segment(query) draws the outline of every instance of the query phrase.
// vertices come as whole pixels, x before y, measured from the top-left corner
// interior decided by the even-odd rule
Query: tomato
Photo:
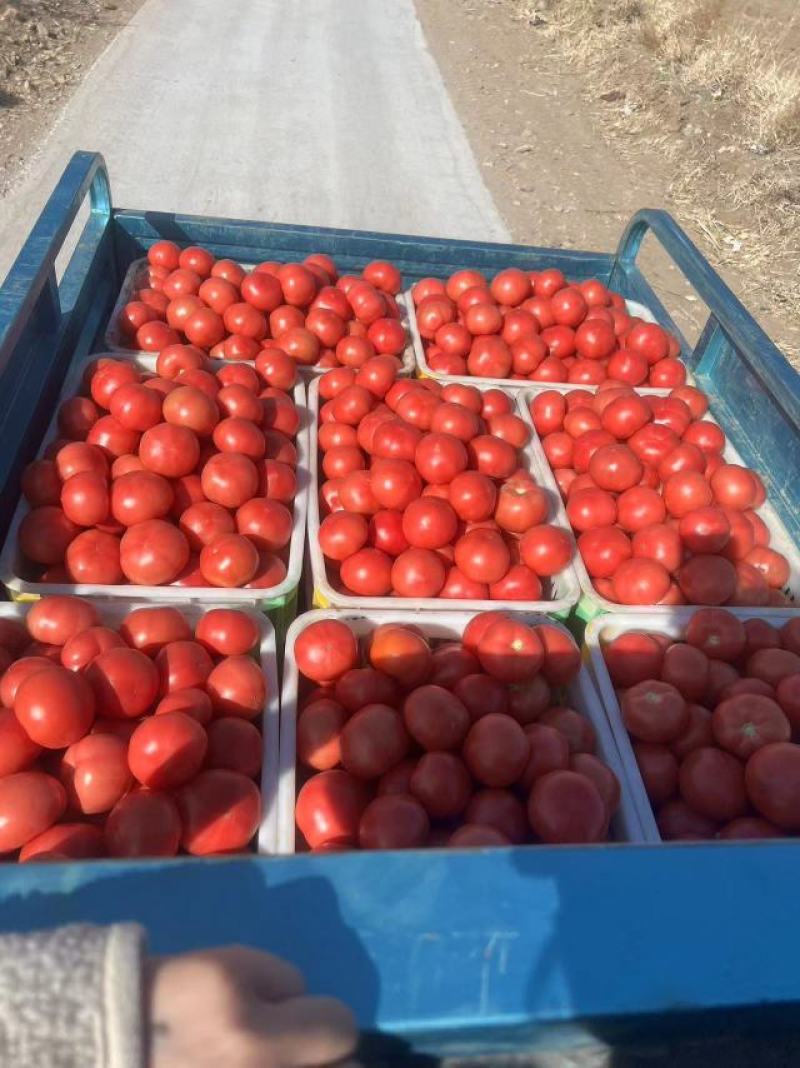
[[[666,745],[638,741],[633,743],[633,751],[648,798],[653,806],[660,806],[676,794],[678,786],[678,760]]]
[[[125,577],[132,583],[140,585],[160,585],[174,581],[189,561],[189,547],[185,537],[176,527],[160,519],[152,519],[129,526],[122,538],[120,545],[120,564]]]
[[[544,663],[544,651],[541,640],[535,630],[525,624],[509,618],[504,618],[490,624],[482,634],[477,644],[477,654],[482,667],[489,675],[508,683],[518,683],[528,681],[538,674]]]
[[[356,666],[358,661],[358,652],[356,640],[350,628],[345,624],[335,620],[323,620],[312,623],[300,633],[295,641],[294,654],[299,671],[308,678],[317,683],[326,683],[333,682],[347,671]]]
[[[40,772],[24,771],[0,779],[0,853],[6,853],[19,848],[47,830],[60,818],[66,807],[66,795],[60,783],[51,776]]]
[[[715,822],[696,812],[678,797],[666,802],[659,811],[657,821],[660,834],[663,840],[684,840],[711,839],[715,837],[717,826]]]
[[[736,572],[733,565],[726,558],[716,555],[703,554],[694,556],[681,566],[677,574],[678,583],[688,602],[694,604],[720,605],[726,602],[733,596],[736,584]]]
[[[189,853],[196,856],[235,852],[244,849],[257,831],[261,816],[261,800],[259,791],[250,779],[236,772],[222,769],[205,770],[175,793],[182,824],[181,846]]]
[[[450,543],[456,537],[458,518],[455,511],[447,501],[433,497],[423,497],[408,504],[402,518],[402,534],[410,546],[427,549],[437,549]]]
[[[406,699],[403,708],[403,715],[406,727],[413,738],[426,750],[444,750],[457,749],[465,738],[470,725],[470,713],[459,698],[439,685],[425,685],[415,689]]]
[[[783,830],[795,832],[800,828],[800,747],[786,742],[775,742],[764,746],[751,756],[747,763],[745,771],[745,782],[748,796],[760,815]]]
[[[258,471],[251,458],[241,454],[231,452],[212,455],[202,468],[201,479],[202,490],[208,500],[227,508],[237,508],[255,496],[259,483]]]
[[[730,697],[720,703],[714,711],[712,717],[712,729],[716,742],[724,749],[745,760],[764,745],[777,742],[789,742],[791,735],[791,727],[779,704],[767,697],[754,693]]]
[[[585,776],[573,771],[552,771],[537,779],[533,786],[528,803],[528,816],[531,827],[540,839],[547,843],[584,843],[602,841],[607,835],[607,819],[606,806],[594,782]]]
[[[133,781],[128,765],[128,747],[124,740],[109,734],[93,734],[85,737],[68,748],[61,761],[59,773],[72,807],[83,814],[95,814],[107,812],[127,793]]]
[[[358,824],[369,800],[364,784],[344,771],[339,769],[324,771],[308,780],[298,793],[295,811],[297,826],[312,850],[330,842],[352,843],[358,833]]]
[[[494,514],[495,520],[502,529],[514,533],[521,534],[546,520],[549,509],[547,494],[537,485],[520,480],[516,481],[512,479],[501,486]],[[453,492],[451,484],[451,496]]]
[[[463,646],[460,641],[442,643],[433,651],[433,672],[431,676],[431,683],[450,689],[462,679],[480,670],[477,657]]]
[[[790,571],[788,562],[784,556],[764,546],[755,546],[745,556],[745,562],[757,569],[764,577],[768,585],[774,589],[779,589],[787,584],[789,580]]]
[[[409,548],[396,557],[391,570],[391,582],[394,590],[400,597],[425,598],[436,597],[444,586],[446,575],[444,562],[438,554],[431,550],[416,548]]]
[[[30,607],[26,620],[27,631],[34,640],[49,644],[61,646],[84,630],[99,624],[99,616],[95,606],[76,597],[60,595],[47,597],[37,601]],[[16,635],[17,643],[22,639]]]
[[[92,690],[85,678],[62,667],[53,666],[36,671],[21,682],[14,696],[14,713],[29,738],[36,744],[49,749],[63,748],[77,741],[88,733],[94,718],[95,704]]]
[[[679,737],[689,724],[689,714],[685,700],[679,691],[670,684],[654,680],[646,680],[632,686],[622,695],[621,708],[623,721],[630,734],[640,741],[658,743],[670,743]]]
[[[128,644],[150,656],[154,656],[168,643],[187,640],[191,637],[191,628],[179,610],[171,607],[143,607],[132,611],[127,615],[120,626],[120,634]]]
[[[340,704],[332,700],[323,698],[308,705],[302,710],[297,721],[296,736],[297,757],[300,761],[310,767],[322,771],[336,767],[341,761],[341,734],[347,719],[347,714]],[[239,720],[229,722],[245,722]]]
[[[722,827],[716,837],[723,840],[771,839],[785,837],[780,829],[772,823],[758,817],[740,817]]]
[[[661,672],[661,679],[675,687],[687,701],[700,701],[705,696],[709,679],[709,663],[706,654],[695,646],[681,642],[675,642],[669,646],[665,652]]]
[[[358,778],[367,779],[378,778],[403,759],[409,748],[409,739],[401,717],[396,710],[386,705],[373,703],[363,707],[352,715],[342,728],[340,739],[341,762],[347,771]]]
[[[114,806],[107,819],[105,829],[106,848],[110,856],[120,857],[171,856],[177,854],[181,835],[181,820],[175,803],[169,795],[143,789],[135,789],[124,797]]]
[[[425,682],[431,674],[433,664],[431,651],[425,638],[414,630],[397,624],[388,624],[379,627],[374,631],[369,649],[369,659],[373,667],[400,683],[405,688],[410,689]]]
[[[527,817],[524,805],[509,791],[504,789],[481,789],[474,794],[468,804],[464,816],[467,825],[478,825],[499,832],[506,843],[518,844],[526,840],[528,829]]]
[[[451,819],[463,812],[471,795],[472,785],[469,774],[462,760],[452,752],[426,752],[420,759],[410,777],[409,791],[423,806],[429,816],[435,819]]]
[[[42,747],[32,740],[10,708],[0,708],[0,778],[22,771],[29,767],[42,751]]]
[[[621,494],[617,501],[617,521],[624,530],[631,533],[663,522],[666,515],[665,507],[660,494],[646,486],[634,486]]]
[[[117,632],[106,627],[98,626],[89,628],[73,636],[66,642],[61,651],[61,662],[63,666],[73,671],[83,670],[97,655],[111,648],[123,646],[124,642]]]
[[[519,778],[527,763],[530,752],[528,741],[520,725],[510,716],[494,713],[490,713],[478,719],[471,727],[463,745],[463,757],[472,775],[485,786],[500,787],[511,785]]]
[[[717,822],[726,822],[744,814],[747,807],[744,768],[741,762],[729,753],[716,748],[704,747],[692,751],[683,760],[679,773],[679,787],[681,796],[686,803],[699,814]]]
[[[632,549],[629,538],[617,527],[605,526],[584,531],[578,539],[578,548],[588,573],[593,578],[610,578],[615,574],[622,562],[630,558]]]
[[[775,688],[784,678],[800,673],[800,656],[788,650],[773,648],[762,648],[749,655],[745,665],[747,675],[753,677],[761,679]]]
[[[175,497],[173,489],[168,480],[161,475],[145,470],[134,470],[117,477],[112,484],[110,502],[111,514],[116,522],[128,527],[151,520],[160,519],[168,514],[173,506]]]
[[[420,280],[413,285],[411,291],[415,307],[424,300],[426,296],[441,295],[446,295],[445,284],[439,279],[428,277]]]
[[[657,560],[637,557],[621,562],[612,580],[614,595],[617,601],[622,604],[640,604],[644,605],[658,603],[667,593],[670,587],[669,573]]]
[[[683,551],[682,542],[678,530],[670,525],[662,524],[655,524],[634,533],[632,541],[633,553],[635,557],[650,559],[657,562],[669,572],[676,571],[680,565],[683,558]]]
[[[489,713],[506,714],[509,710],[509,697],[506,686],[496,679],[484,674],[469,674],[458,681],[453,687],[453,692],[467,710],[472,722]]]
[[[490,583],[498,581],[506,574],[510,565],[510,557],[508,548],[501,535],[494,530],[482,528],[476,528],[461,536],[455,544],[455,564],[466,577],[475,581]]]
[[[593,752],[596,746],[596,737],[594,729],[588,719],[571,709],[561,706],[552,706],[541,715],[539,721],[543,725],[552,727],[564,735],[568,742],[569,748],[571,753]]]
[[[603,445],[594,452],[589,462],[588,472],[598,486],[602,489],[621,492],[635,486],[642,477],[643,470],[641,462],[626,445]]]
[[[20,863],[56,860],[99,858],[104,855],[104,839],[102,829],[85,823],[59,823],[31,839],[21,850],[18,858]]]
[[[568,565],[574,554],[574,543],[566,530],[550,525],[539,525],[529,529],[523,536],[519,545],[523,562],[536,574],[541,577],[556,575]]]
[[[707,608],[696,611],[687,625],[686,640],[710,656],[729,662],[736,662],[744,651],[747,641],[747,634],[743,623],[729,612],[722,609]]]
[[[142,785],[154,789],[173,789],[186,783],[199,772],[205,758],[207,746],[206,732],[196,719],[183,713],[173,712],[144,719],[131,736],[128,752],[128,761],[132,774]]]
[[[358,842],[363,849],[390,849],[413,848],[423,845],[427,839],[430,827],[428,817],[422,805],[413,797],[396,794],[388,794],[377,798],[366,807],[360,820],[358,830]]]

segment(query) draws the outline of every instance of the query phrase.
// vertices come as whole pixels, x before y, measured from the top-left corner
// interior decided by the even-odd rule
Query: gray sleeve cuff
[[[0,1064],[25,1068],[145,1068],[146,1037],[144,1023],[143,984],[144,931],[136,925],[123,924],[106,927],[74,925],[46,931],[0,936]]]

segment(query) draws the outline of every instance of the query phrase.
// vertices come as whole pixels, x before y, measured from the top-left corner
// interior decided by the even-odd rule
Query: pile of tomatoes
[[[771,533],[757,511],[767,496],[758,473],[723,459],[726,438],[719,425],[705,418],[709,402],[703,393],[692,386],[680,386],[664,397],[637,395],[631,387],[620,386],[596,392],[545,390],[529,400],[530,413],[566,503],[567,518],[578,535],[578,550],[597,592],[610,601],[628,605],[721,604],[758,606],[786,604],[783,592],[791,571],[785,556],[770,547]]]
[[[741,620],[723,609],[711,608],[698,610],[688,623],[683,641],[674,641],[657,633],[628,630],[603,646],[604,660],[617,690],[623,721],[631,738],[638,766],[663,839],[713,839],[772,838],[800,832],[800,689],[800,618],[791,619],[779,628],[764,619]]]
[[[376,357],[359,370],[336,369],[319,378],[320,407],[318,437],[321,473],[319,541],[332,581],[349,594],[364,597],[434,598],[533,602],[543,599],[542,582],[564,570],[574,554],[574,545],[568,531],[546,522],[552,509],[548,496],[523,466],[521,453],[530,438],[529,426],[513,411],[513,401],[502,390],[478,390],[472,386],[396,378],[395,368]]]
[[[458,270],[445,281],[426,277],[411,287],[417,323],[429,369],[441,374],[598,386],[608,380],[638,386],[673,388],[686,382],[686,369],[679,359],[680,346],[675,338],[661,327],[628,314],[624,299],[595,278],[571,285],[557,268],[537,272],[508,268],[497,273],[490,283],[479,270]]]
[[[256,368],[241,364],[224,365],[214,373],[206,357],[183,345],[171,345],[159,354],[155,376],[142,371],[128,358],[99,358],[87,367],[84,394],[64,400],[58,412],[59,437],[22,473],[22,491],[30,506],[19,528],[19,546],[32,579],[47,583],[163,585],[260,589],[275,587],[286,577],[289,545],[293,529],[293,500],[297,492],[295,439],[301,419],[290,392],[298,373],[294,360],[281,350],[266,351]]]
[[[261,628],[252,614],[218,608],[202,615],[193,629],[176,607],[144,607],[131,610],[116,628],[103,623],[95,604],[69,596],[40,599],[29,611],[25,622],[0,618],[0,855],[17,853],[20,861],[101,857],[172,856],[182,850],[196,856],[245,850],[260,824],[261,793],[253,781],[261,767],[263,743],[259,725],[268,694],[265,676],[257,659]]]
[[[293,648],[298,670],[310,684],[300,702],[296,730],[297,761],[306,774],[296,800],[296,825],[311,850],[414,848],[424,846],[496,846],[525,842],[576,843],[604,841],[621,796],[617,777],[595,754],[595,731],[586,716],[562,704],[564,689],[580,670],[580,652],[566,630],[548,623],[531,624],[495,610],[472,617],[460,640],[430,641],[418,627],[389,622],[375,627],[360,644],[347,623],[331,618],[312,622],[299,633]]]
[[[132,296],[119,313],[117,326],[125,344],[142,351],[157,352],[183,341],[216,358],[235,361],[257,361],[263,349],[284,351],[303,366],[331,367],[341,365],[358,367],[376,353],[400,358],[409,340],[396,297],[403,285],[398,268],[384,260],[369,263],[360,275],[340,274],[333,259],[321,253],[309,255],[302,263],[263,262],[249,271],[230,259],[218,259],[201,247],[180,248],[170,241],[158,241],[148,249],[147,262],[134,280]]]

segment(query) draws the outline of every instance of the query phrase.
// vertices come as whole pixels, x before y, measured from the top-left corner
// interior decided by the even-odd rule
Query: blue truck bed
[[[546,847],[464,852],[437,850],[373,854],[37,865],[0,865],[0,928],[16,930],[80,920],[136,919],[147,925],[155,952],[233,941],[245,942],[286,955],[306,971],[312,990],[340,995],[354,1007],[363,1029],[440,1056],[581,1045],[599,1038],[624,1045],[676,1030],[695,1033],[709,1028],[750,1029],[754,1022],[791,1028],[800,998],[800,928],[793,890],[800,859],[795,843],[754,843],[662,846]],[[104,160],[83,151],[73,156],[0,292],[0,538],[17,499],[20,470],[35,452],[69,361],[98,348],[126,266],[159,237],[208,246],[214,253],[245,261],[297,258],[313,250],[330,252],[344,267],[379,257],[394,260],[409,279],[470,266],[557,266],[573,279],[596,276],[651,308],[665,325],[676,328],[636,262],[641,241],[651,229],[710,312],[696,349],[684,345],[684,358],[713,400],[713,410],[746,460],[763,472],[772,498],[795,541],[800,534],[800,511],[797,506],[800,451],[800,385],[781,354],[670,217],[661,211],[641,211],[630,223],[614,253],[593,253],[227,220],[113,208]],[[87,194],[90,214],[60,282],[56,278],[56,257]]]

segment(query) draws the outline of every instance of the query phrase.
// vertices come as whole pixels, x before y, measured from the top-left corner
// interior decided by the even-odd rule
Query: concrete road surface
[[[423,35],[411,0],[148,0],[86,76],[12,195],[0,204],[0,279],[4,275],[71,153],[79,148],[103,151],[110,169],[114,202],[121,206],[299,223],[506,241],[509,236],[488,192]]]

